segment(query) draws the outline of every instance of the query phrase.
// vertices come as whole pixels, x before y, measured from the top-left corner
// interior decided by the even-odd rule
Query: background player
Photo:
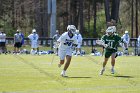
[[[138,56],[140,56],[140,34],[139,37],[137,39],[137,43],[138,45],[137,44],[138,50]]]
[[[129,54],[128,50],[130,38],[128,32],[129,31],[125,31],[125,33],[122,37],[123,40],[126,44],[126,48],[125,50],[125,45],[123,43],[122,45],[124,53],[124,54],[128,55]]]
[[[37,53],[38,54],[39,54],[39,50],[38,41],[39,37],[37,33],[36,34],[36,29],[33,29],[32,32],[28,37],[30,39],[31,43],[31,49],[32,47],[31,51],[31,55],[32,53],[33,55]]]
[[[19,29],[18,31],[17,29],[16,34],[14,34],[14,54],[19,54],[20,52],[21,45],[22,37],[19,33]]]
[[[82,36],[79,32],[79,30],[76,30],[76,36],[78,44],[78,46],[76,48],[76,55],[82,55],[81,50],[82,40],[83,40]]]
[[[54,52],[57,56],[58,54],[58,48],[57,41],[60,36],[58,30],[56,30],[56,33],[53,37],[53,43],[54,45],[53,46]]]
[[[0,54],[3,53],[7,54],[5,53],[7,53],[6,44],[6,35],[2,30],[0,33]]]

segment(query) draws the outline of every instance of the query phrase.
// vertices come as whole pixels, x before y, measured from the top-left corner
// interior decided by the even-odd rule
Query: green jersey
[[[110,35],[112,36],[104,35],[103,35],[101,39],[103,42],[104,40],[104,43],[108,45],[108,47],[104,49],[111,51],[110,50],[118,52],[117,51],[117,47],[118,47],[120,42],[124,42],[123,41],[120,36],[116,35]]]

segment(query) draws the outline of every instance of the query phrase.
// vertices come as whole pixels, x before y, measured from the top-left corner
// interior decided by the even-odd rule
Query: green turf
[[[136,56],[126,56],[118,57],[117,60],[115,70],[116,68],[116,74],[112,75],[111,73],[110,75],[110,61],[107,65],[106,70],[103,76],[99,76],[99,72],[101,69],[101,63],[103,59],[103,57],[98,57],[87,55],[88,56],[78,57],[73,57],[71,64],[66,74],[70,77],[65,78],[61,77],[60,73],[63,67],[62,68],[58,68],[57,66],[59,59],[57,56],[49,55],[38,56],[26,55],[0,55],[0,93],[139,93],[140,89],[140,57]],[[54,58],[52,65],[50,64],[52,60],[53,56]]]

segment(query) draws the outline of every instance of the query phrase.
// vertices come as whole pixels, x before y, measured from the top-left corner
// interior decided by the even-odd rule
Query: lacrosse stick
[[[77,44],[72,44],[71,47],[72,51],[73,49],[74,51],[77,46]]]
[[[96,42],[98,45],[102,45],[103,46],[106,48],[109,46],[103,42],[105,41],[100,40],[96,40]]]
[[[50,64],[51,65],[52,65],[54,61],[55,54],[54,53]]]
[[[54,53],[50,64],[52,65],[53,63],[55,58],[55,54]],[[58,49],[60,43],[58,42],[55,43],[55,48]],[[56,51],[57,53],[57,50]],[[58,56],[58,53],[57,54]]]

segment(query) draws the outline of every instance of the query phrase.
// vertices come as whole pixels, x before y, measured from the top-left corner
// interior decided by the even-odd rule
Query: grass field
[[[82,57],[78,56],[79,57],[73,57],[71,64],[67,72],[68,77],[64,78],[60,76],[60,73],[63,67],[58,69],[57,65],[59,61],[59,59],[57,56],[51,55],[34,56],[30,55],[15,55],[9,54],[7,55],[0,55],[0,93],[140,93],[140,57],[136,56],[126,56],[118,57],[117,60],[115,70],[116,68],[116,72],[113,76],[110,72],[110,62],[108,62],[104,75],[99,75],[99,71],[101,70],[101,63],[103,59],[103,57],[99,57],[87,55]],[[53,62],[51,65],[52,60],[53,58]]]

